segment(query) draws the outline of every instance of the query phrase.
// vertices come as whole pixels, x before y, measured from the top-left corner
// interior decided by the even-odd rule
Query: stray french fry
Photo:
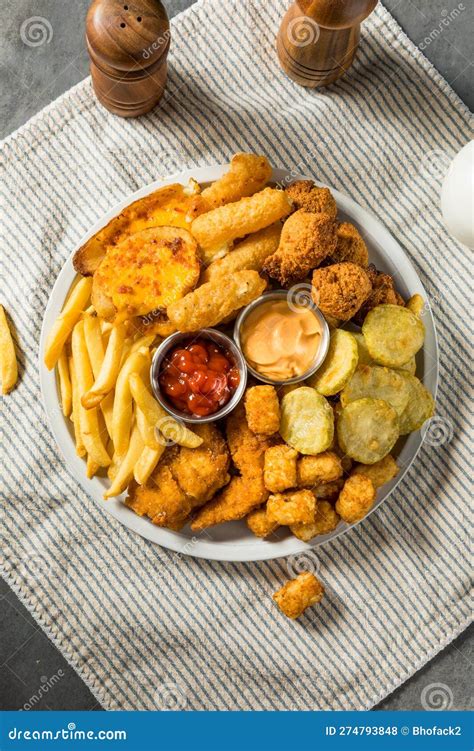
[[[62,311],[56,320],[47,338],[45,352],[44,360],[46,367],[50,370],[56,365],[65,342],[71,333],[81,314],[90,296],[92,284],[92,278],[82,278],[73,289]]]
[[[114,442],[115,450],[119,455],[125,454],[127,450],[130,436],[130,426],[132,422],[133,405],[129,382],[129,378],[132,373],[141,373],[146,367],[150,365],[150,357],[149,352],[145,347],[135,352],[131,352],[129,356],[121,369],[117,379],[113,409],[112,424],[112,438]]]
[[[139,459],[134,468],[134,480],[140,485],[144,485],[151,475],[165,450],[164,444],[157,449],[153,449],[148,446],[144,447]]]
[[[11,333],[3,306],[0,304],[0,368],[2,388],[2,394],[5,395],[11,391],[17,382],[18,374],[18,370],[15,350]]]
[[[72,356],[68,358],[69,370],[71,380],[72,398],[72,411],[71,415],[73,423],[74,429],[76,449],[76,454],[80,457],[84,457],[86,454],[86,450],[82,439],[79,414],[82,406],[80,400],[73,357]]]
[[[203,439],[188,429],[185,425],[178,422],[168,415],[151,394],[146,387],[142,379],[137,373],[133,373],[129,379],[131,393],[138,407],[144,414],[148,422],[158,428],[160,432],[166,440],[164,443],[168,442],[173,443],[189,448],[196,448],[202,444]]]
[[[250,236],[241,242],[226,256],[211,263],[201,276],[201,282],[203,283],[226,277],[231,273],[243,270],[252,270],[260,272],[267,257],[271,255],[277,250],[281,234],[282,225],[278,222]]]
[[[101,401],[114,387],[117,379],[121,364],[125,338],[125,328],[123,324],[119,324],[112,329],[107,347],[100,371],[93,385],[87,392],[83,394],[81,400],[83,405],[86,409],[90,409],[98,405]]]
[[[71,414],[72,404],[72,389],[70,375],[69,371],[68,356],[64,347],[63,348],[57,364],[62,412],[64,416],[67,417]]]
[[[97,410],[93,409],[84,409],[81,403],[78,413],[81,433],[85,448],[93,461],[100,466],[108,466],[111,460],[102,441]],[[72,351],[78,391],[84,393],[89,390],[93,382],[93,376],[84,335],[84,321],[79,321],[74,327],[72,335]]]
[[[122,461],[118,463],[118,470],[113,478],[112,484],[104,494],[104,500],[121,494],[128,486],[133,476],[135,466],[143,452],[144,446],[140,433],[136,424],[135,424],[132,430],[130,440],[126,454]]]

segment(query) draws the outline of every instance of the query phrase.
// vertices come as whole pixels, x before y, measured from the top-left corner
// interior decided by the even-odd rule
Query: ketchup
[[[206,416],[216,413],[228,402],[238,386],[240,379],[239,371],[231,355],[223,348],[211,340],[200,339],[192,340],[183,347],[182,343],[170,351],[159,376],[159,382],[162,392],[176,409],[192,416]]]

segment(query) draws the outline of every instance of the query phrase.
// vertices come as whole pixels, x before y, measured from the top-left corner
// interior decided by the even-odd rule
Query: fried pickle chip
[[[416,359],[414,355],[408,362],[402,365],[398,368],[395,370],[398,370],[407,372],[412,375],[415,375],[417,366],[416,363]]]
[[[400,431],[400,435],[406,435],[419,429],[423,423],[434,415],[435,407],[435,403],[433,397],[417,377],[407,372],[399,371],[400,375],[403,379],[409,392],[407,404],[399,419]]]
[[[334,530],[338,526],[340,519],[339,515],[330,502],[323,500],[318,500],[316,508],[315,522],[308,524],[298,524],[289,526],[291,531],[298,539],[308,542],[317,535],[324,535],[329,533]]]
[[[367,347],[363,334],[358,332],[351,332],[353,336],[356,340],[358,348],[358,365],[360,366],[373,364],[373,359],[370,354]]]
[[[398,467],[392,455],[388,453],[384,458],[372,465],[357,464],[353,469],[351,473],[353,475],[357,475],[362,474],[371,479],[373,484],[376,489],[393,479],[398,473]]]
[[[379,305],[371,310],[367,315],[362,326],[362,330],[369,352],[375,361],[388,367],[398,368],[408,362],[420,349],[423,345],[425,332],[424,326],[421,320],[407,308],[396,305]]]
[[[307,382],[321,394],[325,396],[333,395],[341,391],[353,375],[358,363],[358,348],[356,340],[350,332],[341,329],[337,329],[331,332],[328,353],[321,367]]]
[[[402,376],[394,370],[380,366],[372,366],[366,365],[358,368],[341,393],[340,400],[343,407],[359,398],[370,397],[386,401],[396,410],[398,417],[402,414],[407,404],[409,396],[409,388]]]
[[[328,401],[311,387],[302,387],[285,395],[281,403],[281,414],[280,433],[284,441],[302,454],[317,454],[323,452],[331,446],[334,435],[334,418],[332,409]]]
[[[397,412],[387,401],[367,397],[353,401],[341,410],[337,422],[337,436],[340,447],[348,455],[355,460],[364,464],[373,464],[381,459],[389,453],[399,436],[399,426]]]

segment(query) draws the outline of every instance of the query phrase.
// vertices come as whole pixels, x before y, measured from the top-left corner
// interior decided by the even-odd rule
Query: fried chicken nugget
[[[336,202],[329,189],[316,186],[312,180],[300,180],[293,183],[285,190],[291,200],[296,210],[304,209],[305,211],[319,214],[324,213],[329,215],[331,219],[335,220],[337,213],[337,207]]]
[[[299,524],[290,526],[291,532],[299,539],[308,542],[317,535],[322,535],[327,534],[335,529],[339,525],[340,517],[332,505],[328,501],[322,500],[317,502],[315,518],[314,522],[309,524]]]
[[[234,249],[224,257],[212,262],[203,273],[200,281],[204,283],[218,279],[223,280],[231,273],[243,270],[252,270],[260,272],[267,257],[277,250],[281,236],[282,226],[280,222],[276,222],[269,227],[250,235],[244,240],[236,245]]]
[[[302,280],[329,255],[333,252],[336,246],[334,222],[329,214],[315,214],[301,209],[290,216],[284,224],[279,245],[277,251],[267,258],[262,269],[282,285],[287,285]]]
[[[303,614],[306,608],[320,601],[324,594],[324,587],[314,574],[310,572],[302,572],[294,579],[289,581],[279,590],[272,597],[284,615],[291,619],[295,619]]]
[[[325,315],[333,316],[343,321],[350,320],[358,311],[370,295],[372,287],[369,277],[365,270],[353,263],[346,262],[329,265],[314,271],[312,281],[312,299]]]
[[[213,258],[215,249],[252,233],[257,232],[286,217],[291,212],[291,202],[284,191],[270,188],[265,189],[249,197],[245,197],[236,202],[227,204],[214,209],[198,217],[192,222],[191,229],[192,234],[199,244],[203,252],[203,259],[206,264]]]
[[[381,272],[377,270],[374,264],[370,264],[367,270],[367,274],[372,286],[372,290],[369,295],[355,315],[354,322],[361,326],[365,318],[369,311],[381,304],[390,304],[404,306],[405,302],[395,289],[393,278],[389,275]]]
[[[262,435],[271,435],[279,431],[280,423],[280,406],[276,390],[272,385],[263,385],[261,386],[255,386],[246,390],[244,401],[247,421],[250,429],[254,433]]]
[[[250,196],[263,189],[272,176],[272,168],[266,157],[248,153],[238,153],[232,157],[229,171],[202,191],[201,195],[196,198],[197,202],[203,206],[206,211],[231,203],[239,201],[241,198]]]
[[[246,522],[248,527],[256,537],[264,538],[268,536],[277,529],[279,525],[275,522],[269,520],[266,510],[266,506],[255,510],[249,513],[246,518]]]
[[[347,222],[343,222],[336,226],[336,247],[331,256],[332,260],[336,263],[343,262],[351,262],[364,268],[369,265],[369,256],[366,244],[355,226]]]
[[[206,283],[168,307],[168,316],[170,321],[180,332],[191,332],[204,328],[216,326],[235,311],[244,306],[261,295],[266,287],[266,283],[256,271],[248,271],[244,270],[233,273],[228,276],[224,284],[218,279]]]
[[[283,491],[296,486],[297,482],[297,463],[298,452],[290,446],[284,445],[270,447],[265,451],[264,460],[264,479],[265,487],[270,491],[274,493]]]
[[[297,465],[298,481],[298,486],[303,487],[310,487],[322,483],[332,482],[342,477],[343,471],[340,458],[333,451],[326,451],[316,455],[309,455],[300,458]]]
[[[306,524],[313,523],[315,518],[316,508],[316,500],[314,494],[308,490],[299,490],[291,492],[273,494],[268,498],[267,505],[267,517],[270,522],[275,522],[281,525]]]
[[[364,518],[374,503],[376,496],[376,492],[372,480],[367,476],[360,474],[356,474],[351,476],[346,480],[337,500],[335,508],[342,519],[348,523],[353,523]]]

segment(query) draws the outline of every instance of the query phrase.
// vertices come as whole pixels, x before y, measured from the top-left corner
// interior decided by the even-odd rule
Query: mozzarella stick
[[[168,307],[168,316],[180,332],[190,332],[217,325],[234,312],[246,305],[261,295],[266,287],[266,283],[256,271],[248,271],[244,270],[229,275],[224,284],[220,278],[204,284],[178,301]]]
[[[234,250],[224,257],[211,263],[203,273],[201,279],[202,284],[218,278],[222,279],[235,271],[252,270],[260,272],[267,257],[271,255],[278,249],[282,227],[279,221],[270,226],[251,235],[235,246]]]
[[[232,202],[236,202],[243,197],[250,196],[263,189],[271,177],[272,169],[266,157],[253,154],[239,153],[232,158],[229,171],[219,179],[203,190],[200,196],[209,210]]]
[[[270,188],[266,188],[250,197],[245,197],[237,202],[224,205],[199,216],[193,222],[190,230],[204,251],[204,260],[206,260],[206,250],[220,247],[237,239],[258,231],[285,217],[290,213],[292,206],[290,200],[284,191]]]

